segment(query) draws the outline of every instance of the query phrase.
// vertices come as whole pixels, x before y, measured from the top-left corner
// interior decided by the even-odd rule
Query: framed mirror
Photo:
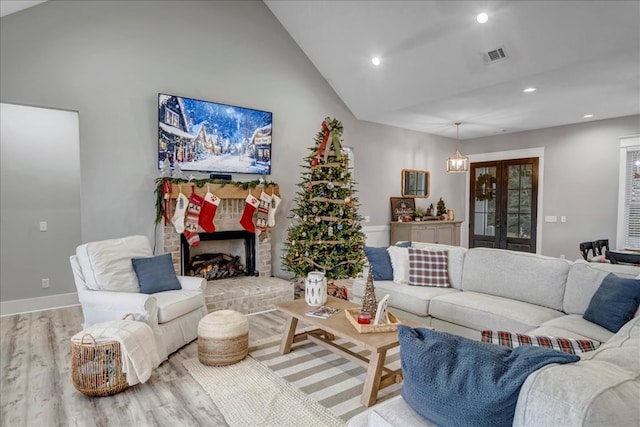
[[[402,172],[402,184],[401,193],[403,197],[428,198],[430,194],[430,174],[427,170],[403,169]]]

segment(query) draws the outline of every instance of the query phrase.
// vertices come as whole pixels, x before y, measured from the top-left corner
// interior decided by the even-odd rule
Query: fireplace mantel
[[[183,194],[187,197],[190,197],[193,187],[197,195],[204,197],[207,192],[209,187],[211,193],[221,199],[240,199],[244,200],[250,191],[254,197],[259,198],[262,192],[263,191],[270,195],[276,194],[280,197],[279,186],[276,184],[260,186],[259,185],[251,189],[242,189],[231,183],[226,185],[218,184],[211,184],[198,187],[194,184],[186,182],[180,184],[172,183],[172,191],[170,195],[171,199],[176,199],[180,192],[180,186]]]

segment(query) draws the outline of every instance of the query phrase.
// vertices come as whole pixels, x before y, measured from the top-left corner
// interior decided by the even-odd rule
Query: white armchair
[[[80,303],[83,311],[85,328],[97,323],[120,319],[128,313],[132,313],[136,320],[147,323],[153,329],[159,356],[164,360],[172,353],[197,338],[197,327],[199,322],[207,313],[203,292],[206,286],[206,280],[199,277],[177,276],[182,289],[159,292],[152,294],[140,293],[137,277],[131,262],[132,258],[153,257],[152,249],[146,236],[130,236],[124,238],[107,240],[80,245],[70,259],[72,269]]]

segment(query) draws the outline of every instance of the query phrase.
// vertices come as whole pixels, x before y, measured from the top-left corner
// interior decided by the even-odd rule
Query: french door
[[[528,252],[536,252],[538,175],[538,158],[531,158],[473,163],[470,166],[471,189],[470,194],[470,216],[469,247],[486,247]]]

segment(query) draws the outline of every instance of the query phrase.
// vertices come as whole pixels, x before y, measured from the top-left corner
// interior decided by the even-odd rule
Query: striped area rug
[[[280,355],[279,350],[280,338],[269,340],[263,343],[257,343],[250,348],[250,355],[281,377],[327,408],[345,421],[366,409],[360,402],[363,387],[366,374],[366,369],[328,350],[309,341],[305,341],[295,344],[292,351],[285,355]],[[399,394],[401,390],[401,384],[395,384],[381,390],[378,395],[378,403]],[[399,347],[387,351],[386,366],[395,369],[400,369]],[[369,351],[355,345],[343,339],[337,339],[335,342],[361,355],[368,356]]]

